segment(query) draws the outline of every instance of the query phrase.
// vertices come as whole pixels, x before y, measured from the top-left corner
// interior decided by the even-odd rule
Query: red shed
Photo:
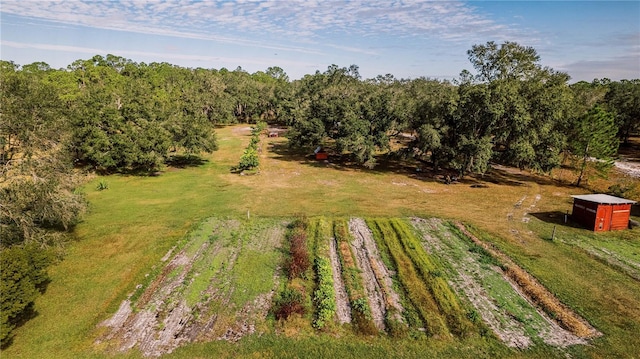
[[[315,159],[318,160],[326,160],[328,159],[328,155],[322,147],[316,147],[318,148],[314,151]]]
[[[572,215],[572,219],[581,224],[594,231],[602,231],[619,230],[628,228],[631,209],[631,205],[637,202],[621,198],[604,194],[591,194],[589,195],[573,195],[574,201]]]

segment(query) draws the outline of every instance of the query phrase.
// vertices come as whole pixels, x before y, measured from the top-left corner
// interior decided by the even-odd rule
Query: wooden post
[[[554,225],[552,233],[551,240],[554,241],[555,239],[556,225]]]

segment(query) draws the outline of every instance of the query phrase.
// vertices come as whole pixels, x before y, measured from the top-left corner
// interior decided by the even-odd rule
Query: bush
[[[0,250],[0,325],[0,346],[5,347],[10,341],[13,336],[13,331],[20,322],[28,317],[32,310],[35,299],[44,289],[49,279],[46,269],[53,260],[52,252],[39,248],[35,244],[21,246],[14,246]]]
[[[246,170],[250,170],[259,166],[259,159],[258,154],[256,149],[248,147],[244,152],[240,159],[237,169],[241,171]]]
[[[288,265],[289,280],[300,276],[310,268],[310,260],[306,240],[306,232],[299,228],[295,228],[290,236],[290,259]]]
[[[288,287],[283,290],[275,301],[274,306],[274,314],[276,319],[279,320],[284,319],[284,320],[288,319],[291,315],[295,314],[304,315],[305,313],[305,308],[303,304],[303,294],[292,288]]]
[[[259,121],[251,128],[251,132],[254,137],[258,137],[267,127],[267,123],[263,121]]]

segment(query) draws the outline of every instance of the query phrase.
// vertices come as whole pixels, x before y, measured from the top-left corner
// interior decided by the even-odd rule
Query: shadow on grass
[[[572,220],[571,214],[567,212],[555,211],[546,212],[528,213],[532,216],[540,220],[540,221],[556,225],[570,228],[585,229],[585,227],[578,223]]]
[[[289,147],[287,142],[270,143],[269,151],[276,155],[271,157],[276,160],[287,161],[295,161],[303,165],[319,168],[330,168],[340,171],[354,171],[372,174],[395,173],[403,174],[409,177],[432,182],[439,181],[444,182],[445,172],[439,175],[427,170],[425,164],[413,159],[402,159],[397,157],[394,153],[376,156],[376,164],[374,168],[368,168],[357,162],[355,155],[351,154],[330,154],[328,160],[316,160],[313,151],[306,151],[298,149],[293,149]]]
[[[11,323],[15,325],[11,331],[10,336],[0,345],[0,349],[3,350],[7,349],[13,342],[15,331],[27,322],[32,319],[36,318],[40,314],[34,309],[34,305],[32,302],[20,315],[16,320]]]
[[[312,150],[307,151],[290,148],[287,142],[270,143],[269,151],[276,155],[271,158],[283,161],[295,161],[301,164],[321,168],[331,168],[342,171],[360,171],[368,173],[396,173],[427,182],[437,182],[454,185],[467,185],[473,188],[489,188],[488,184],[515,186],[529,186],[531,182],[541,185],[549,185],[565,187],[573,187],[569,184],[557,181],[547,177],[537,175],[509,167],[494,164],[484,175],[468,175],[463,178],[457,178],[458,174],[456,170],[443,168],[435,170],[430,162],[410,158],[405,160],[394,153],[376,156],[377,163],[373,169],[368,169],[357,162],[352,154],[330,155],[328,160],[316,160]]]
[[[196,167],[201,166],[205,164],[209,161],[200,157],[196,155],[174,155],[166,160],[166,165],[171,167],[180,168]]]
[[[105,176],[107,175],[118,174],[123,176],[152,177],[161,175],[163,171],[158,168],[148,168],[143,166],[130,168],[115,168],[109,169],[101,168],[97,168],[85,163],[77,163],[75,167],[89,171],[95,171],[96,174]],[[165,160],[164,164],[169,167],[182,169],[202,166],[210,161],[197,155],[172,155]]]

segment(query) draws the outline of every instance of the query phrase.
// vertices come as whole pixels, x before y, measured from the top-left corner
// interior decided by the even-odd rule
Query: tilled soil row
[[[483,248],[495,258],[500,261],[505,268],[504,276],[522,296],[540,310],[539,312],[548,322],[557,324],[559,328],[567,331],[568,336],[560,335],[560,342],[571,342],[571,336],[575,336],[578,342],[582,343],[581,338],[593,338],[603,335],[582,318],[561,302],[532,276],[516,264],[508,257],[504,254],[486,243],[481,241],[468,231],[462,223],[456,223],[456,227],[476,244]],[[553,312],[555,317],[553,321],[545,311]],[[558,333],[551,333],[555,336]]]
[[[350,323],[352,320],[350,307],[348,297],[342,277],[341,272],[341,266],[337,250],[337,246],[335,238],[330,238],[330,259],[332,267],[332,273],[334,284],[334,289],[336,297],[336,313],[339,324]]]
[[[524,326],[507,313],[506,309],[497,307],[494,301],[484,288],[478,277],[481,273],[480,264],[468,253],[462,258],[452,258],[447,256],[447,252],[441,240],[430,235],[424,228],[429,227],[433,230],[438,230],[442,222],[438,219],[432,219],[412,218],[412,223],[422,234],[422,239],[427,251],[445,256],[451,266],[457,273],[460,280],[449,282],[457,291],[464,293],[469,300],[478,311],[483,320],[489,327],[503,342],[512,347],[525,348],[531,345],[532,341],[525,332]]]
[[[365,233],[369,231],[362,220],[351,219],[349,222],[349,229],[353,237],[351,244],[352,249],[355,255],[356,265],[360,268],[364,284],[365,290],[371,310],[371,315],[377,329],[383,331],[385,328],[384,321],[386,312],[385,303],[380,282],[378,280],[373,269],[371,257],[368,246],[365,246]]]
[[[247,303],[234,314],[229,311],[230,299],[235,290],[232,275],[241,247],[220,241],[212,243],[205,241],[190,258],[185,249],[177,253],[160,274],[146,289],[134,305],[129,299],[123,301],[117,313],[110,319],[100,324],[111,329],[96,342],[105,342],[109,348],[122,352],[127,351],[137,346],[144,356],[155,357],[172,352],[176,348],[186,343],[205,340],[220,340],[237,341],[245,335],[256,332],[255,323],[256,319],[266,317],[276,290],[261,294],[252,301]],[[193,280],[202,273],[195,273],[194,265],[220,257],[225,262],[210,278],[206,289],[199,294],[200,301],[188,306],[185,292]],[[275,248],[282,239],[284,231],[280,226],[268,230],[263,233],[264,241],[253,245]],[[212,231],[215,236],[218,229],[225,231],[238,228],[239,223],[232,221],[221,221],[218,227]],[[279,269],[274,274],[276,284]],[[225,318],[224,323],[219,322],[221,316]]]
[[[382,261],[371,231],[364,220],[360,218],[352,218],[349,222],[349,228],[354,238],[353,245],[365,277],[365,283],[371,283],[371,289],[375,289],[374,297],[376,297],[380,303],[380,311],[383,315],[382,319],[384,322],[384,315],[389,311],[393,311],[393,319],[400,322],[403,321],[402,316],[403,308],[400,302],[399,296],[394,289],[390,271]]]
[[[105,339],[120,338],[117,351],[126,352],[137,345],[144,356],[158,357],[163,354],[171,352],[183,343],[195,341],[201,333],[207,333],[202,329],[213,327],[217,317],[214,313],[212,316],[200,315],[197,320],[194,316],[194,309],[203,309],[212,299],[223,303],[228,302],[231,292],[222,293],[214,289],[216,282],[223,280],[223,274],[213,279],[212,284],[207,290],[209,299],[204,303],[198,303],[192,310],[182,297],[180,288],[184,286],[187,275],[191,270],[194,263],[201,255],[211,249],[214,253],[218,251],[219,247],[211,247],[206,241],[191,258],[187,257],[184,250],[178,253],[167,266],[171,270],[163,270],[162,274],[147,288],[136,305],[139,310],[133,311],[128,300],[123,303],[113,318],[121,318],[127,315],[125,320],[110,320],[102,324],[111,328]],[[172,278],[167,275],[181,266],[179,274]],[[233,265],[238,254],[234,254],[229,260],[229,266]]]

